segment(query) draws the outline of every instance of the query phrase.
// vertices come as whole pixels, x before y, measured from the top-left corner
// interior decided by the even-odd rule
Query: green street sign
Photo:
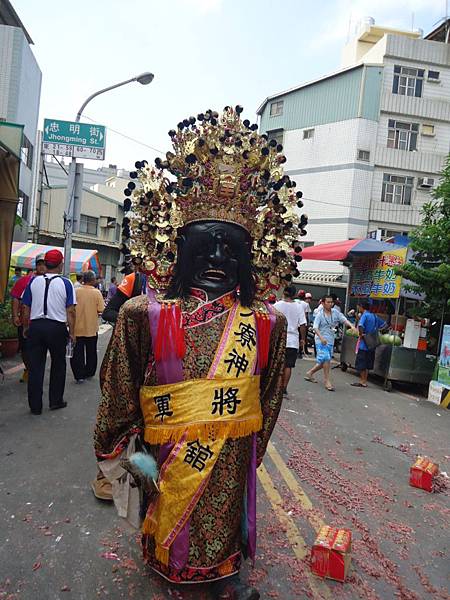
[[[45,119],[44,122],[44,129],[43,142],[53,143],[77,146],[84,146],[94,148],[105,148],[105,127],[101,125],[97,125],[84,123]]]
[[[53,154],[61,156],[70,156],[103,160],[105,152],[106,130],[105,126],[95,124],[91,124],[50,119],[44,119],[43,144],[43,153],[48,154]]]

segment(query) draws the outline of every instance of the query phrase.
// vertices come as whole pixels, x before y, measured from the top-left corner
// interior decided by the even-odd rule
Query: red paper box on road
[[[323,526],[320,530],[312,549],[311,556],[311,569],[314,574],[339,581],[344,582],[349,570],[351,561],[351,544],[352,538],[351,531],[344,529],[339,529],[327,526]]]
[[[428,458],[419,456],[414,464],[410,469],[410,485],[427,491],[432,493],[434,479],[439,473],[439,465],[431,462]]]

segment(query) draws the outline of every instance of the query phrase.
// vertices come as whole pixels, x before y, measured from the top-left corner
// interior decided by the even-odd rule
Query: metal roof
[[[314,80],[309,81],[283,91],[274,94],[267,97],[258,108],[256,112],[258,115],[261,114],[267,102],[276,98],[290,93],[315,84],[319,82],[327,79],[332,78],[343,73],[351,71],[355,69],[362,68],[363,63],[358,63],[357,65],[353,65],[336,71],[320,77]]]

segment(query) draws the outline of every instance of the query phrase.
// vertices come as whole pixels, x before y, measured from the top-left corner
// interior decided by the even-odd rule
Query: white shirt
[[[287,328],[287,340],[286,347],[291,348],[299,348],[299,333],[298,328],[302,325],[306,325],[306,317],[304,307],[299,303],[294,301],[290,302],[283,300],[274,303],[274,308],[280,312],[286,317],[288,325]]]
[[[308,302],[304,301],[305,300],[296,299],[295,302],[296,302],[302,306],[303,306],[307,320],[309,319],[309,316],[308,316],[311,312],[311,308]]]
[[[55,273],[48,273],[44,276],[37,276],[32,279],[25,290],[22,298],[22,302],[31,308],[30,315],[30,320],[41,319],[47,319],[56,321],[66,323],[67,319],[66,308],[76,304],[75,294],[73,285],[70,280]],[[48,285],[47,304],[47,313],[45,315],[44,304],[46,284],[46,280],[50,280]],[[55,281],[50,281],[55,277]]]

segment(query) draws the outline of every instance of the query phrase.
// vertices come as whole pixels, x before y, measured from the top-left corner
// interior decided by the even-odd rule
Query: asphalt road
[[[321,384],[306,383],[302,376],[312,363],[299,360],[264,464],[259,471],[259,538],[256,568],[245,567],[244,574],[262,591],[262,598],[286,600],[307,598],[413,600],[450,599],[449,559],[450,491],[446,477],[441,477],[442,491],[433,494],[409,487],[409,467],[420,452],[440,463],[441,470],[450,473],[450,412],[415,396],[415,390],[385,392],[373,382],[367,390],[349,387],[355,374],[333,371],[337,392],[326,392]],[[203,587],[174,588],[145,570],[140,559],[139,535],[118,518],[113,507],[95,500],[89,487],[96,470],[91,439],[99,393],[97,379],[76,386],[68,369],[66,391],[67,409],[33,416],[28,413],[25,385],[20,383],[17,361],[1,362],[8,372],[0,391],[0,600],[82,600],[111,599],[162,600],[170,598],[202,599],[208,597]],[[352,568],[346,584],[320,579],[310,574],[309,553],[317,531],[322,523],[351,529],[353,534]],[[99,338],[101,355],[109,338],[108,332]]]

